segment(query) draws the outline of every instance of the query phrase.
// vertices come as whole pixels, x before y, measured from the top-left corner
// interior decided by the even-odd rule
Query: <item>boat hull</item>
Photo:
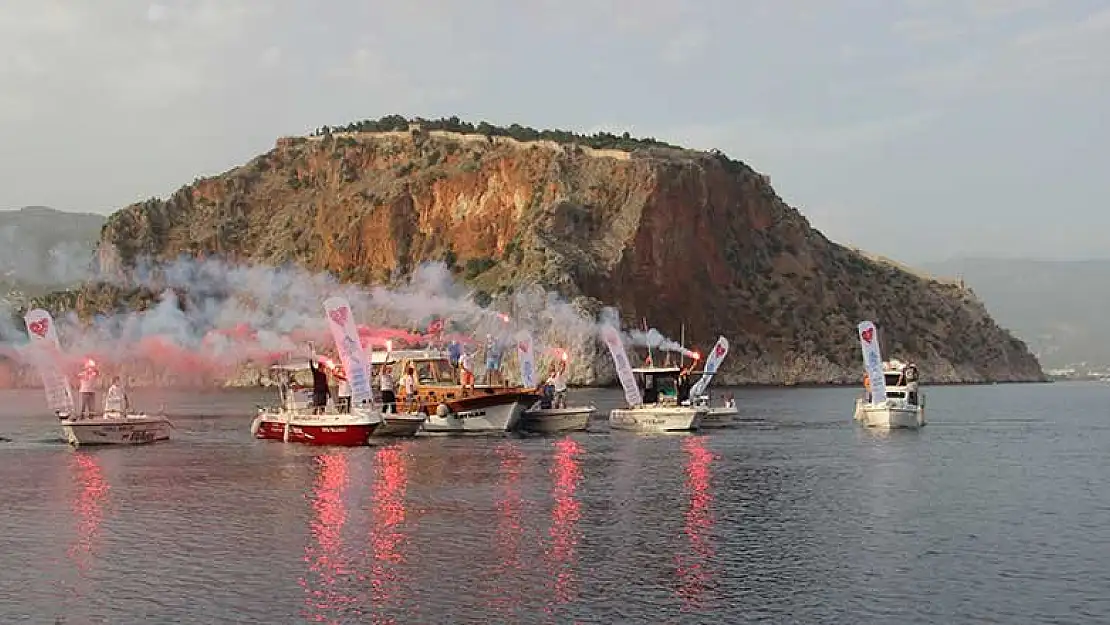
[[[887,429],[915,429],[925,426],[924,408],[919,406],[907,405],[873,404],[865,404],[862,399],[857,399],[854,419],[860,422],[865,426]]]
[[[518,397],[500,399],[495,403],[472,405],[462,402],[438,405],[423,424],[422,431],[431,434],[458,434],[503,433],[508,432],[516,428],[524,412],[536,400],[529,396],[516,396]]]
[[[96,417],[80,419],[66,419],[61,421],[63,436],[68,443],[74,446],[109,445],[128,445],[145,444],[169,440],[172,425],[168,419],[160,416],[133,415],[122,417]]]
[[[588,429],[589,420],[596,411],[595,406],[586,406],[584,407],[572,407],[557,409],[529,409],[524,411],[520,423],[520,428],[528,432],[546,434],[573,431],[584,431]]]
[[[636,408],[613,409],[610,413],[609,420],[610,428],[616,430],[647,432],[669,432],[690,431],[698,429],[707,411],[704,407],[640,407]]]
[[[701,428],[722,428],[729,427],[735,424],[735,420],[739,413],[737,408],[723,407],[709,408],[707,413],[702,417],[699,426]]]
[[[379,418],[369,416],[347,415],[325,415],[321,418],[288,417],[279,413],[264,413],[257,416],[251,428],[255,438],[305,444],[327,446],[362,446],[369,445],[372,437],[381,422]]]
[[[372,433],[372,437],[412,437],[418,433],[426,420],[426,415],[419,413],[384,413],[382,422]]]

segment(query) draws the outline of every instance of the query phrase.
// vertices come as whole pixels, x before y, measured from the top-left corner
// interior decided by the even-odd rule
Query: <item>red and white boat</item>
[[[311,389],[296,389],[283,382],[279,386],[282,402],[280,407],[259,407],[257,415],[251,425],[251,431],[255,438],[317,445],[362,446],[370,444],[372,436],[383,422],[381,414],[378,410],[353,407],[350,413],[335,412],[333,405],[329,405],[322,414],[313,414],[311,403]]]

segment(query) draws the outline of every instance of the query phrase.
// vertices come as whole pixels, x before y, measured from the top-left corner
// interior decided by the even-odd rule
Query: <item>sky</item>
[[[1110,4],[1105,0],[559,0],[439,0],[306,2],[298,0],[9,0],[0,11],[0,209],[42,204],[64,210],[107,213],[147,197],[161,197],[201,176],[217,174],[271,148],[277,137],[394,113],[586,131],[630,132],[696,148],[718,148],[770,177],[777,192],[830,238],[913,264],[967,255],[1066,259],[1110,257],[1110,157]]]

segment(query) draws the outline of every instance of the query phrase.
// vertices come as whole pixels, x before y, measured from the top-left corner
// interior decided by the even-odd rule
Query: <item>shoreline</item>
[[[863,388],[857,383],[813,382],[785,384],[745,383],[716,385],[715,388],[745,389],[762,390],[781,389]],[[249,385],[132,385],[128,389],[141,391],[151,389],[211,392],[272,389],[276,385],[249,384]],[[922,382],[921,387],[982,386],[1024,384],[1049,384],[1058,382],[1062,380],[1048,379],[1044,380],[1022,380],[959,382]],[[621,388],[618,383],[595,385],[568,385],[568,390],[617,390]],[[0,391],[42,390],[43,386],[27,385],[0,388]],[[97,388],[96,393],[103,393],[106,389]],[[1098,380],[1079,380],[1096,382]]]

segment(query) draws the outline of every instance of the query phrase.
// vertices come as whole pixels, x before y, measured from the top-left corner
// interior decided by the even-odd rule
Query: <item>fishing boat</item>
[[[53,318],[46,310],[32,309],[25,316],[25,322],[31,342],[28,354],[38,370],[43,382],[48,405],[54,412],[61,426],[64,440],[75,447],[90,445],[130,445],[151,443],[170,439],[172,424],[165,415],[150,415],[115,409],[105,411],[99,414],[77,414],[72,389],[60,363],[62,351]],[[85,366],[96,366],[90,361]]]
[[[456,372],[445,353],[435,349],[375,352],[372,357],[375,369],[389,365],[398,384],[398,405],[402,411],[426,414],[421,431],[431,434],[480,434],[509,432],[517,427],[524,412],[541,398],[536,389],[507,385],[477,385],[466,393],[456,378]],[[405,402],[401,380],[410,367],[413,371],[416,395],[410,402]]]
[[[721,428],[733,425],[738,414],[734,401],[731,397],[725,400],[723,405],[713,406],[711,402],[711,397],[707,392],[708,387],[729,349],[729,341],[721,335],[705,363],[703,371],[698,372],[701,376],[697,383],[691,388],[692,405],[705,407],[707,411],[701,420],[700,427],[705,428]]]
[[[918,372],[916,366],[893,359],[887,362],[882,362],[877,331],[872,321],[863,321],[858,326],[869,388],[865,397],[858,397],[855,402],[854,419],[865,426],[892,429],[900,428],[915,429],[925,425],[925,396],[918,388]]]
[[[730,399],[724,400],[723,404],[719,406],[712,406],[710,395],[706,394],[694,398],[693,405],[706,408],[706,412],[700,423],[700,428],[722,428],[734,425],[739,414],[739,412],[735,405],[734,400]]]
[[[573,431],[583,431],[588,429],[589,421],[596,412],[594,405],[582,406],[566,406],[564,401],[558,401],[558,392],[551,396],[545,391],[541,399],[524,411],[520,424],[520,429],[530,433],[549,434]],[[532,354],[532,339],[530,333],[523,332],[517,345],[522,380],[527,384],[536,385],[534,362]],[[555,374],[565,377],[569,356],[565,350],[559,350],[560,361]],[[547,389],[548,381],[544,381],[543,388]],[[556,384],[549,389],[554,392]]]
[[[323,426],[320,417],[332,418],[361,412],[369,418],[369,413],[376,412],[380,421],[375,428],[368,429],[366,420],[352,419],[352,423],[366,432],[351,431],[350,438],[354,439],[370,437],[376,438],[409,437],[417,435],[427,416],[417,412],[402,413],[381,411],[362,406],[352,406],[350,413],[343,413],[333,401],[334,393],[330,393],[322,415],[312,414],[312,390],[308,384],[301,383],[297,377],[307,377],[310,368],[308,362],[279,364],[271,367],[272,377],[277,379],[280,403],[276,408],[259,407],[256,422],[262,417],[268,431],[263,435],[258,434],[253,424],[252,431],[257,438],[283,439],[286,420],[292,420],[294,428],[310,428],[306,431],[311,434],[313,426]],[[370,443],[347,443],[320,443],[333,445]],[[332,422],[328,422],[328,428],[338,427]],[[298,425],[301,421],[307,422],[304,426]]]
[[[574,406],[561,408],[543,407],[538,403],[524,412],[520,424],[520,429],[529,432],[543,434],[548,434],[573,431],[584,431],[588,429],[589,421],[596,412],[595,406]]]
[[[255,438],[317,445],[360,446],[371,444],[373,435],[382,423],[381,413],[375,409],[352,405],[350,412],[339,412],[330,400],[322,413],[314,413],[312,405],[312,389],[297,384],[294,377],[297,372],[307,370],[309,365],[293,365],[285,364],[272,366],[272,371],[284,373],[278,381],[280,404],[275,407],[260,406],[249,430]]]
[[[677,380],[681,370],[677,367],[644,367],[630,369],[637,382],[637,387],[643,388],[643,402],[612,410],[608,418],[611,429],[647,432],[664,432],[689,431],[698,429],[708,410],[706,406],[692,405],[682,405],[678,403]]]
[[[130,445],[151,443],[170,439],[172,424],[166,416],[114,411],[108,411],[98,415],[75,416],[65,411],[56,411],[66,442],[75,447],[97,445]]]

